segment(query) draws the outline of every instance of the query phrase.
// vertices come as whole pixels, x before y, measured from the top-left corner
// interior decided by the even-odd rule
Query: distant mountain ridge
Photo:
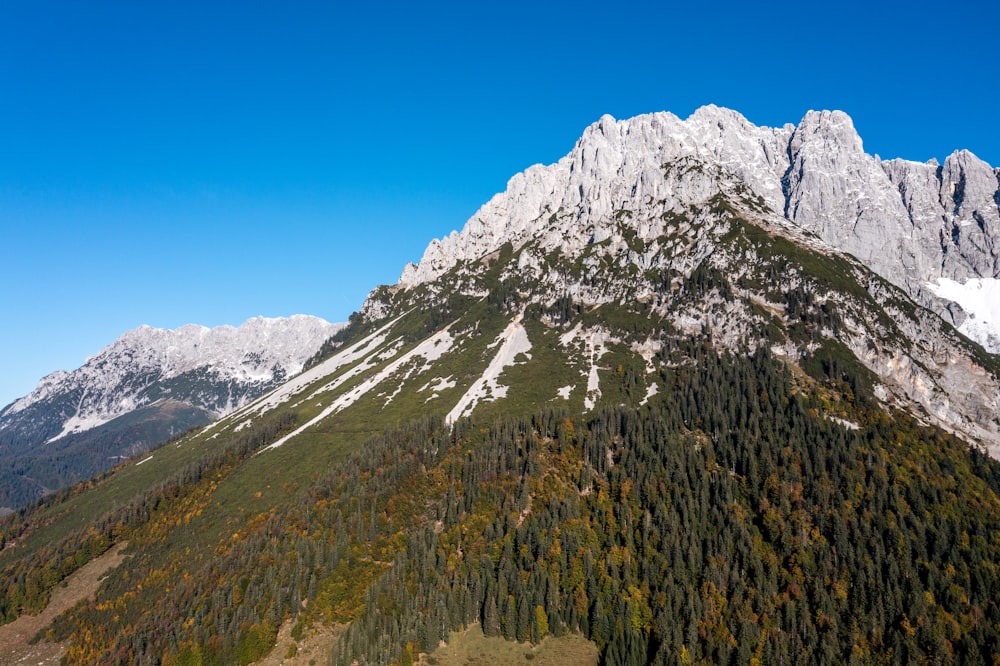
[[[143,326],[127,332],[73,371],[57,371],[43,378],[33,392],[0,410],[0,460],[33,455],[32,450],[43,446],[45,457],[62,448],[74,448],[77,458],[86,458],[87,447],[105,460],[104,465],[84,465],[90,473],[107,466],[119,455],[134,455],[196,425],[201,425],[241,407],[301,371],[306,361],[318,351],[323,343],[343,327],[312,316],[296,315],[285,318],[252,317],[241,325],[210,328],[192,324],[173,330]],[[137,433],[133,420],[128,422],[127,437],[112,423],[142,409],[145,428]],[[120,444],[109,447],[102,444],[102,428],[109,429]],[[26,472],[15,465],[10,473],[23,477]]]

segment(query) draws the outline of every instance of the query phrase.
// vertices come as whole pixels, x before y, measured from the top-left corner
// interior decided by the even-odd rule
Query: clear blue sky
[[[607,112],[619,118],[665,109],[683,117],[707,102],[735,108],[757,124],[797,123],[807,109],[841,109],[851,114],[869,152],[924,161],[964,147],[999,165],[997,28],[1000,16],[996,2],[687,2],[453,2],[68,2],[0,1],[0,406],[30,391],[41,376],[56,369],[73,369],[123,332],[144,323],[156,326],[239,324],[250,316],[307,313],[344,321],[375,285],[395,282],[405,262],[418,260],[429,240],[457,229],[516,172],[566,154],[585,127]]]

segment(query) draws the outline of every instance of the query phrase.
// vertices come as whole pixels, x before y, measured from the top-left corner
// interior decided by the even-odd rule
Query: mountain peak
[[[228,385],[268,385],[301,371],[304,364],[343,325],[329,323],[317,317],[297,315],[287,318],[253,317],[237,327],[227,325],[211,328],[196,324],[188,324],[172,330],[143,325],[126,332],[75,370],[54,372],[42,379],[34,391],[0,411],[0,429],[15,428],[16,415],[38,405],[61,400],[60,396],[77,396],[74,404],[60,409],[61,426],[57,437],[99,425],[135,408],[156,400],[163,382],[182,379],[192,373],[207,374]],[[259,392],[231,389],[221,398],[201,389],[187,397],[200,406],[218,413],[228,413]],[[172,397],[184,399],[174,388]]]
[[[726,107],[721,107],[714,104],[707,104],[696,109],[688,118],[687,122],[713,123],[726,124],[749,125],[751,124],[740,112]]]
[[[607,114],[586,129],[569,154],[552,165],[535,165],[511,178],[505,191],[496,195],[469,219],[462,231],[431,242],[419,263],[406,265],[398,285],[406,289],[433,280],[462,262],[476,261],[510,242],[515,249],[534,237],[547,249],[577,252],[593,241],[613,236],[623,210],[641,217],[664,214],[661,201],[674,211],[702,206],[718,194],[755,201],[776,221],[815,235],[831,247],[852,254],[915,298],[957,325],[963,320],[962,310],[945,303],[926,287],[929,279],[945,278],[961,282],[974,278],[1000,278],[1000,245],[994,241],[1000,229],[998,172],[966,150],[954,152],[941,167],[895,159],[884,161],[867,153],[848,113],[837,110],[808,111],[798,124],[774,128],[756,126],[734,110],[706,104],[683,121],[667,111],[618,120]]]
[[[816,111],[810,110],[804,116],[796,128],[791,140],[790,147],[792,152],[808,149],[818,154],[852,154],[858,156],[864,155],[863,143],[853,124],[853,120],[843,111]]]

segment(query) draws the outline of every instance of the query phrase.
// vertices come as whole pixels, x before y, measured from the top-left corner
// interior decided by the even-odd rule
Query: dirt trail
[[[291,636],[292,620],[287,620],[279,630],[276,644],[269,655],[256,662],[251,666],[303,666],[329,663],[333,644],[344,627],[327,627],[320,625],[315,626],[307,630],[301,641],[296,642]],[[292,645],[296,646],[293,651]]]
[[[49,604],[41,614],[33,616],[22,616],[13,622],[0,627],[0,666],[57,664],[66,646],[60,643],[50,643],[43,641],[31,646],[28,641],[39,631],[48,626],[54,618],[78,602],[95,594],[104,575],[110,570],[118,566],[124,558],[122,551],[127,544],[118,544],[103,555],[90,562],[66,579],[66,586],[58,585],[52,591]]]

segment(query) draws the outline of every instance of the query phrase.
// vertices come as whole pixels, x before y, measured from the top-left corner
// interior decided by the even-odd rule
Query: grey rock
[[[665,112],[618,121],[607,115],[588,128],[567,156],[549,166],[536,165],[517,175],[458,231],[430,244],[419,264],[409,264],[393,290],[373,292],[365,313],[386,312],[380,299],[391,293],[406,294],[425,284],[432,293],[442,286],[434,280],[459,265],[458,281],[507,243],[521,254],[513,271],[587,305],[638,299],[657,304],[656,286],[628,280],[624,275],[670,274],[686,276],[706,260],[734,281],[748,264],[767,260],[752,254],[730,256],[720,251],[732,217],[739,217],[816,253],[851,255],[859,261],[853,277],[870,297],[867,305],[848,293],[823,293],[846,312],[844,329],[834,335],[880,378],[882,398],[984,446],[1000,458],[1000,381],[995,373],[996,363],[954,331],[968,317],[959,304],[935,295],[936,281],[946,278],[963,284],[974,278],[1000,279],[1000,215],[1000,173],[967,151],[954,152],[943,164],[888,160],[867,154],[849,116],[839,111],[808,112],[797,126],[757,127],[734,111],[708,105],[684,120]],[[755,315],[737,303],[708,302],[703,309],[661,313],[683,331],[713,330],[726,347],[744,349],[747,318]],[[579,261],[588,273],[607,269],[600,280],[586,280],[552,267],[546,257],[554,254]],[[983,327],[962,327],[990,352],[997,353],[997,338]],[[766,307],[768,295],[746,289],[743,297]],[[791,359],[808,352],[789,342],[787,351]]]
[[[835,249],[851,254],[955,326],[966,317],[960,307],[935,295],[927,284],[939,279],[1000,278],[1000,172],[967,151],[957,151],[940,164],[881,159],[867,154],[849,116],[841,111],[809,111],[797,126],[757,127],[735,111],[706,105],[683,121],[669,113],[648,114],[619,122],[606,115],[586,130],[571,152],[554,165],[532,167],[510,179],[507,190],[493,197],[459,231],[429,245],[420,263],[406,266],[399,284],[405,289],[434,279],[461,261],[475,261],[510,241],[516,248],[539,236],[544,248],[577,251],[586,244],[614,237],[615,211],[641,213],[637,219],[652,220],[669,210],[681,211],[702,205],[720,192],[753,198]],[[648,224],[639,235],[654,235],[662,230]]]

